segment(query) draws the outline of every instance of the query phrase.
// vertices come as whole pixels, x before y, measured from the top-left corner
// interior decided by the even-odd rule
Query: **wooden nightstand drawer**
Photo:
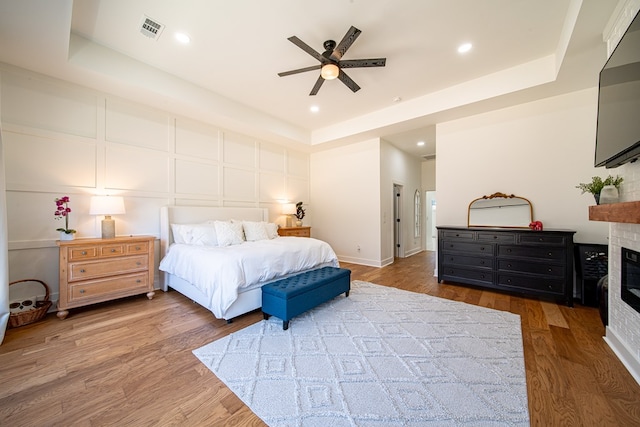
[[[120,256],[125,254],[125,245],[121,244],[108,244],[110,245],[105,245],[100,247],[100,255],[104,257],[116,256]]]
[[[148,275],[144,273],[137,274],[87,281],[70,285],[69,299],[68,302],[70,307],[80,302],[84,305],[90,300],[90,303],[110,300],[122,296],[132,295],[131,292],[138,293],[144,293],[148,287]]]
[[[128,244],[126,246],[126,253],[128,254],[132,254],[147,253],[149,250],[149,243],[147,242],[140,242],[136,243]]]
[[[99,256],[99,247],[91,246],[93,247],[83,247],[73,248],[69,249],[69,261],[73,261],[90,259],[95,258]]]
[[[311,227],[306,227],[283,227],[278,229],[279,236],[283,236],[304,237],[310,237],[310,231]]]
[[[148,256],[144,255],[133,256],[103,260],[74,263],[69,263],[68,274],[68,281],[71,282],[94,278],[140,271],[144,271],[148,269]]]

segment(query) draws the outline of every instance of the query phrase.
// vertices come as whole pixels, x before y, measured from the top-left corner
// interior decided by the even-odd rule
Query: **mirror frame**
[[[514,194],[509,195],[499,192],[494,193],[494,194],[487,196],[486,195],[476,199],[472,200],[468,208],[468,216],[467,227],[481,227],[504,228],[529,228],[529,224],[533,221],[533,210],[531,202],[527,199],[523,197],[514,195]],[[505,225],[483,224],[471,224],[471,215],[472,205],[476,202],[486,200],[501,199],[499,198],[508,199],[520,199],[524,201],[523,205],[527,204],[529,208],[528,210],[529,215],[527,223],[522,225],[504,224]]]
[[[417,189],[414,194],[414,238],[418,238],[421,237],[421,222],[422,218],[421,197],[421,192]]]

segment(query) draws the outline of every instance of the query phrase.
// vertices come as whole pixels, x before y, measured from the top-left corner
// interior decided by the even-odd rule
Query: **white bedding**
[[[262,240],[224,247],[214,246],[198,246],[182,244],[172,244],[167,254],[161,261],[159,269],[188,281],[204,293],[211,302],[210,309],[216,317],[223,318],[226,311],[237,298],[242,289],[292,273],[309,269],[321,264],[331,263],[335,267],[339,266],[336,254],[326,242],[311,238],[289,237],[278,237],[270,240]]]

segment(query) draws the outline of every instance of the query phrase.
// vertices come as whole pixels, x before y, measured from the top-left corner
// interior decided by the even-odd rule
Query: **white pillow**
[[[274,223],[266,223],[266,227],[269,238],[269,239],[273,239],[277,237],[278,237],[278,225]]]
[[[223,221],[215,221],[214,224],[218,242],[218,246],[228,246],[233,245],[240,244],[244,242],[244,234],[243,229],[242,222]]]
[[[218,246],[216,231],[215,227],[213,225],[203,224],[171,224],[172,229],[175,242],[185,244],[200,246]]]
[[[246,241],[253,241],[266,240],[270,239],[268,231],[267,232],[266,222],[261,222],[243,221],[242,223]]]

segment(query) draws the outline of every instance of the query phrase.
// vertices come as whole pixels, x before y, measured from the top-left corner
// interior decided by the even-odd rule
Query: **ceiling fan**
[[[377,67],[383,67],[386,63],[386,58],[342,60],[343,56],[362,31],[352,25],[338,45],[334,40],[326,40],[323,45],[325,50],[322,55],[295,36],[290,37],[287,39],[319,61],[319,65],[312,66],[279,73],[277,74],[281,77],[304,72],[316,70],[320,70],[321,72],[309,95],[311,96],[316,95],[325,80],[332,80],[337,78],[355,93],[361,88],[344,72],[344,68]]]

